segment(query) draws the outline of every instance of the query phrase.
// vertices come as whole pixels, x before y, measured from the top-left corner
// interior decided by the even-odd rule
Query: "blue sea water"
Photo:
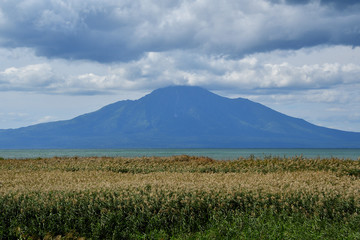
[[[263,158],[270,156],[289,157],[301,156],[305,158],[325,158],[334,157],[344,159],[360,160],[360,149],[42,149],[40,150],[33,149],[29,150],[0,150],[0,158],[13,158],[17,159],[34,158],[45,158],[57,156],[60,157],[70,157],[74,156],[85,157],[95,156],[122,157],[162,156],[166,156],[183,155],[183,154],[195,156],[205,156],[219,160],[232,160],[237,159],[240,157],[247,157],[252,156]]]

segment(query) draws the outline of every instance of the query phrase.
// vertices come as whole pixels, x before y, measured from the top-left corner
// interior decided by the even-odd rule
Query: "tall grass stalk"
[[[360,179],[357,173],[360,168],[360,162],[337,159],[272,158],[263,159],[241,158],[235,161],[217,161],[204,157],[177,156],[169,158],[62,158],[15,160],[7,159],[0,161],[0,239],[53,239],[57,238],[72,239],[80,238],[103,239],[207,239],[211,238],[242,239],[328,239],[360,239]]]

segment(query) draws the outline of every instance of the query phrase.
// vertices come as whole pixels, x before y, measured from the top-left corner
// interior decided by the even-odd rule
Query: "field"
[[[142,158],[62,158],[17,160],[11,159],[0,159],[0,239],[360,239],[360,161],[337,159],[316,159],[267,157],[263,159],[249,158],[240,158],[234,161],[217,161],[204,157],[193,157],[184,155],[165,158],[156,157]]]

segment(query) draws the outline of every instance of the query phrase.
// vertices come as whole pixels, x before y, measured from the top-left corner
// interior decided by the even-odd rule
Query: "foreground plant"
[[[360,238],[360,179],[356,174],[359,169],[359,161],[348,161],[336,159],[240,159],[236,161],[217,161],[207,158],[183,156],[168,158],[145,158],[135,159],[113,158],[61,158],[30,160],[2,160],[0,166],[0,239],[29,239],[56,238],[129,239],[208,238],[283,239],[294,238],[312,239],[316,238],[351,239]]]

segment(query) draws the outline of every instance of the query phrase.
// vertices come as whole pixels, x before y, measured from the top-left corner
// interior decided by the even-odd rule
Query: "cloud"
[[[46,61],[42,63],[36,58],[40,63],[14,67],[7,67],[0,71],[0,91],[23,91],[56,94],[88,95],[93,94],[112,94],[124,90],[134,91],[141,90],[151,90],[170,85],[195,85],[202,86],[211,90],[223,90],[249,94],[282,94],[286,92],[300,92],[306,90],[320,90],[336,88],[343,86],[352,86],[360,83],[360,64],[356,61],[308,63],[307,59],[316,58],[323,55],[336,53],[340,50],[346,52],[347,48],[324,49],[321,54],[314,50],[305,55],[301,50],[293,52],[285,51],[269,53],[274,58],[269,62],[267,54],[253,54],[241,59],[233,59],[203,55],[181,51],[163,52],[151,52],[146,54],[139,60],[109,65],[82,61]],[[354,53],[360,52],[354,49]]]
[[[320,3],[321,5],[330,7],[337,8],[343,10],[350,7],[352,8],[357,7],[360,5],[358,0],[345,0],[347,1],[339,0],[269,0],[270,2],[280,4],[300,5],[310,4],[315,3]]]
[[[348,0],[344,1],[340,0],[322,0],[319,2],[323,5],[327,5],[342,10],[349,8],[357,8],[358,11],[360,6],[360,5],[359,1],[355,0]]]
[[[325,89],[334,87],[339,85],[343,85],[359,83],[360,65],[350,63],[342,64],[338,63],[306,64],[295,66],[286,62],[280,63],[268,63],[263,59],[258,58],[254,55],[239,60],[211,57],[206,57],[201,55],[191,54],[184,55],[181,51],[172,53],[150,53],[139,61],[123,64],[119,67],[111,70],[112,80],[116,79],[121,82],[121,79],[132,79],[132,85],[127,85],[130,87],[157,87],[175,84],[180,85],[198,85],[212,89],[232,89],[235,91],[249,92],[253,91],[269,93],[288,91],[300,91],[308,89]],[[185,63],[184,59],[189,59]]]
[[[35,124],[44,123],[59,120],[55,117],[53,116],[45,116],[39,119],[32,123]]]
[[[20,68],[11,67],[6,69],[0,73],[0,86],[2,91],[14,90],[21,91],[26,91],[35,89],[40,88],[50,88],[53,83],[54,74],[52,72],[51,67],[47,64],[38,64],[34,65],[28,65],[24,67]]]
[[[321,45],[332,45],[341,44],[353,46],[360,46],[360,31],[358,24],[360,20],[360,10],[354,1],[345,4],[338,1],[302,1],[307,4],[287,4],[290,2],[257,0],[251,1],[216,1],[212,0],[196,1],[149,1],[143,2],[106,0],[102,1],[88,0],[75,1],[65,0],[19,0],[17,1],[3,1],[0,5],[0,25],[1,45],[8,48],[27,47],[35,49],[37,54],[48,58],[85,59],[101,62],[127,62],[140,59],[146,54],[152,52],[164,52],[180,50],[194,52],[211,56],[225,56],[236,59],[249,54],[280,49],[296,49]]]

